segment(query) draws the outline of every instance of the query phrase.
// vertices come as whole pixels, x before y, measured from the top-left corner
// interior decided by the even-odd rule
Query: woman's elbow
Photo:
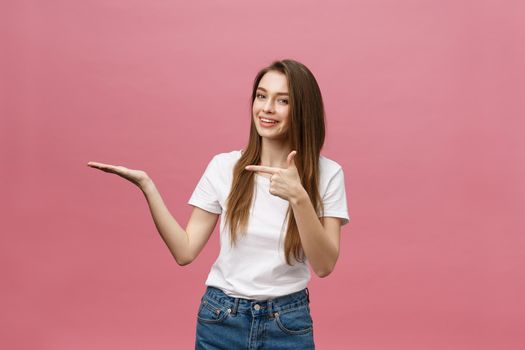
[[[194,259],[190,257],[178,257],[174,256],[176,263],[180,266],[185,266],[190,264]]]
[[[331,274],[332,270],[333,272],[333,267],[329,267],[329,268],[314,270],[314,271],[318,277],[322,278],[326,277]]]
[[[321,266],[313,270],[318,277],[322,278],[326,277],[331,274],[334,269],[338,259],[338,253],[337,256],[333,259],[330,260],[332,261],[325,261],[324,266]]]

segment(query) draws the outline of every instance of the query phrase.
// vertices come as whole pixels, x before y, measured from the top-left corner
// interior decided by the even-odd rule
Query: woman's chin
[[[279,141],[283,142],[287,139],[286,135],[280,134],[278,134],[268,133],[263,132],[258,135],[263,139],[265,139],[273,141]]]

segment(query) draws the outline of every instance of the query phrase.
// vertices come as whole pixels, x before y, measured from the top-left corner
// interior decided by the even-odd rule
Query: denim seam
[[[203,318],[198,315],[197,316],[198,320],[205,323],[215,323],[213,324],[221,323],[226,319],[228,315],[227,313],[223,313],[218,319],[211,319]]]
[[[216,307],[216,306],[205,299],[201,304],[199,311],[197,315],[197,318],[203,322],[208,323],[217,323],[221,322],[227,318],[228,314],[222,307]],[[199,315],[202,308],[206,308],[207,309],[213,313],[218,315],[219,317],[216,319],[209,319],[200,317]]]
[[[276,311],[282,314],[285,313],[291,312],[297,310],[299,310],[303,308],[308,308],[309,306],[308,304],[300,303],[298,304],[294,304],[290,305],[290,304],[282,306],[283,307],[279,306],[274,307],[274,312]]]
[[[275,318],[275,319],[277,323],[278,327],[286,333],[292,335],[298,335],[305,334],[309,332],[313,329],[313,326],[311,326],[305,329],[301,330],[291,330],[285,327],[281,321],[279,316],[278,314]]]

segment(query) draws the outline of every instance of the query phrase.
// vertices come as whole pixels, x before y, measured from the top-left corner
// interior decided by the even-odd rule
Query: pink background
[[[218,252],[218,230],[195,263],[179,268],[157,233],[142,192],[123,179],[85,166],[91,160],[145,170],[154,180],[175,219],[185,227],[191,208],[186,203],[211,156],[245,146],[249,125],[249,94],[255,72],[275,59],[292,57],[306,64],[316,75],[324,96],[327,114],[327,140],[323,153],[344,166],[351,222],[342,231],[341,253],[336,269],[326,280],[313,277],[310,285],[316,344],[319,349],[391,350],[400,349],[523,349],[525,316],[524,239],[525,177],[524,105],[525,85],[525,6],[522,1],[363,0],[355,1],[147,1],[143,0],[43,1],[1,1],[0,10],[1,203],[0,270],[0,347],[7,349],[193,349],[196,313],[208,271]]]

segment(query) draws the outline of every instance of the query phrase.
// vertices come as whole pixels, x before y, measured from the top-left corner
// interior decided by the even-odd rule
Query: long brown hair
[[[308,68],[296,61],[287,59],[275,62],[259,71],[254,80],[250,106],[253,107],[256,91],[260,81],[265,74],[270,71],[276,71],[285,75],[287,79],[290,101],[289,100],[290,125],[289,129],[290,145],[297,153],[294,159],[302,184],[319,216],[323,211],[322,200],[319,193],[319,158],[325,135],[325,113],[321,93],[315,78]],[[246,165],[260,164],[262,143],[253,120],[252,109],[250,107],[251,124],[248,144],[234,168],[231,191],[227,199],[226,225],[230,227],[232,246],[236,243],[239,231],[244,235],[248,224],[251,205],[254,192],[254,172],[245,170]],[[288,225],[284,243],[286,263],[290,265],[292,256],[298,261],[304,262],[305,256],[302,248],[297,225],[290,205],[287,211]]]

